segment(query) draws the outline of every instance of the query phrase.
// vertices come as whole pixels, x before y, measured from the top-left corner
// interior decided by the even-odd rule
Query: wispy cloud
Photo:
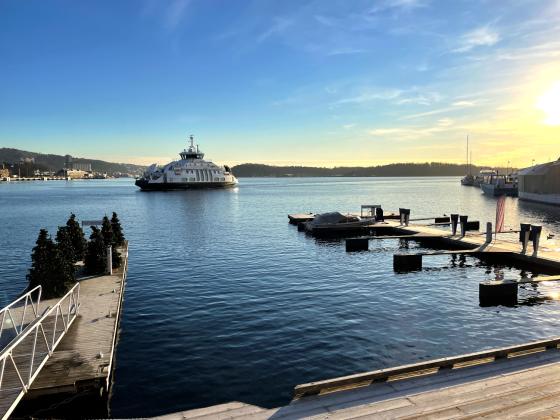
[[[294,24],[294,20],[290,18],[278,17],[274,19],[273,24],[268,29],[257,36],[257,42],[261,43],[265,41],[271,37],[278,34],[282,34],[285,30]]]
[[[494,29],[493,29],[488,26],[484,26],[475,29],[466,33],[462,35],[459,41],[459,46],[453,49],[452,51],[458,53],[467,52],[477,47],[482,46],[492,46],[499,42],[501,38],[499,33]]]
[[[172,0],[168,5],[165,11],[165,25],[167,30],[172,31],[176,29],[179,25],[183,19],[188,6],[191,0]]]
[[[428,2],[424,0],[383,0],[385,1],[380,1],[371,9],[371,13],[376,13],[394,9],[407,11],[418,8],[427,6]]]

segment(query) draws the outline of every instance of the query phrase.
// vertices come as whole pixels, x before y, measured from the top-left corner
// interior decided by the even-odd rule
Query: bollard
[[[400,208],[399,209],[399,214],[400,224],[403,225],[404,225],[404,210],[406,209]]]
[[[367,251],[369,250],[369,241],[368,239],[360,238],[349,238],[351,239],[346,239],[346,252]]]
[[[380,221],[382,222],[384,221],[384,217],[383,210],[381,207],[377,207],[375,210],[375,217],[376,221]]]
[[[451,221],[452,235],[455,236],[457,232],[457,228],[459,217],[459,215],[457,214],[451,214],[450,217]]]
[[[466,216],[461,215],[459,218],[460,220],[461,231],[461,235],[463,238],[466,234],[468,218],[468,216],[464,215]]]
[[[410,215],[410,209],[403,209],[404,215],[404,222],[405,226],[407,226],[409,225]]]
[[[107,252],[107,273],[110,275],[112,275],[112,247],[110,246],[108,246],[106,250]]]
[[[516,281],[508,280],[502,281],[491,281],[479,283],[479,302],[481,306],[506,305],[513,305],[517,304],[517,299],[518,285]]]
[[[520,230],[519,241],[521,242],[522,248],[521,253],[524,254],[526,253],[530,235],[531,225],[529,224],[522,224],[524,223],[520,224]]]
[[[393,259],[393,267],[395,272],[402,272],[417,271],[422,270],[422,255],[414,254],[394,254]]]
[[[486,235],[486,243],[491,243],[492,241],[492,224],[491,222],[487,222]]]
[[[542,226],[535,225],[531,225],[530,238],[532,240],[533,244],[533,255],[536,256],[538,252],[540,237],[542,230]]]

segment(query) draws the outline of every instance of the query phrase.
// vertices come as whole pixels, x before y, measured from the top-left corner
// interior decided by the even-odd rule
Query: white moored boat
[[[180,153],[181,160],[171,162],[160,168],[157,164],[151,165],[144,173],[142,177],[137,179],[135,184],[143,190],[170,190],[210,188],[220,188],[233,187],[239,183],[228,166],[219,166],[209,161],[204,160],[204,154],[199,150],[198,145],[194,146],[194,139],[192,135],[190,137],[190,146]]]

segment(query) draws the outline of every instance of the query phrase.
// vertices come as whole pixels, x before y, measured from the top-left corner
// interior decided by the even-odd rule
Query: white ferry
[[[181,160],[171,162],[160,168],[157,164],[151,165],[144,173],[142,177],[137,179],[135,184],[143,190],[174,190],[204,188],[224,188],[236,186],[238,181],[228,166],[219,166],[209,161],[204,160],[204,154],[199,149],[198,145],[194,146],[194,138],[191,134],[190,139],[190,146],[180,153]]]

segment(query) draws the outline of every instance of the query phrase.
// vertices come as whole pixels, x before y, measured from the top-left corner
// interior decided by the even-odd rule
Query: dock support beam
[[[491,281],[479,283],[479,302],[481,306],[506,305],[513,305],[517,304],[518,283],[512,280],[506,280],[502,281]]]
[[[297,229],[300,233],[301,232],[305,231],[305,223],[307,222],[299,222],[297,225]]]
[[[393,254],[393,267],[395,272],[402,272],[417,271],[422,270],[422,255],[418,254]]]
[[[367,251],[369,250],[369,241],[368,239],[360,238],[349,238],[351,239],[346,239],[346,252]]]

